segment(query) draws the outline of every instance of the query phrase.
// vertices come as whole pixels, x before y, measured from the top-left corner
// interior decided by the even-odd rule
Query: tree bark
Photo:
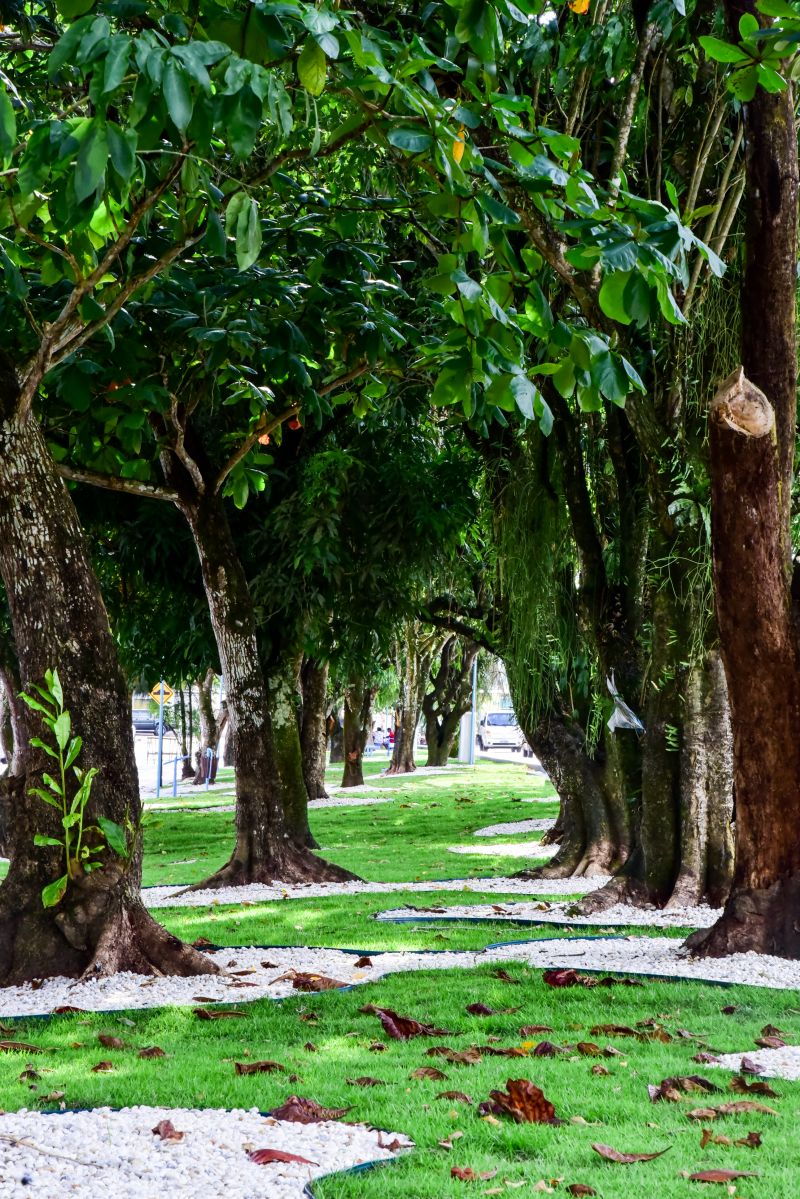
[[[427,749],[427,767],[442,767],[447,765],[462,716],[470,710],[472,698],[472,669],[479,647],[475,642],[463,643],[455,636],[449,636],[441,650],[439,668],[431,680],[431,688],[423,697],[422,710],[425,721]]]
[[[395,738],[390,765],[386,773],[390,775],[416,771],[414,755],[416,732],[420,717],[424,690],[434,655],[442,637],[423,633],[418,622],[410,620],[405,627],[402,643],[398,643],[397,666],[401,687],[400,701],[395,715]]]
[[[200,741],[193,781],[194,786],[204,784],[208,776],[210,784],[215,782],[218,765],[218,751],[221,728],[220,723],[222,712],[218,718],[213,709],[213,687],[216,676],[215,671],[209,667],[204,676],[197,680],[198,696],[198,710],[200,725]],[[213,757],[208,754],[208,749],[212,750]]]
[[[353,878],[352,874],[319,858],[294,840],[284,812],[284,794],[270,714],[267,688],[258,653],[254,612],[248,585],[220,497],[207,493],[180,501],[195,540],[225,683],[236,786],[236,843],[229,861],[211,877],[193,886],[193,890],[271,881],[341,881]]]
[[[280,653],[277,665],[269,680],[270,712],[277,768],[283,797],[284,820],[289,837],[297,846],[315,848],[317,844],[311,833],[308,816],[308,794],[303,770],[302,751],[300,737],[300,673],[302,661],[302,651],[288,646]]]
[[[327,716],[326,728],[330,749],[330,761],[331,765],[344,762],[344,734],[343,725],[336,709]]]
[[[800,785],[800,653],[790,585],[791,545],[789,525],[795,441],[797,391],[796,284],[798,174],[797,135],[791,82],[783,91],[771,95],[760,88],[745,109],[747,204],[746,261],[741,293],[742,327],[742,368],[727,379],[712,403],[709,415],[712,497],[712,540],[716,607],[733,729],[736,842],[733,884],[721,918],[710,930],[695,935],[688,941],[695,953],[714,956],[751,951],[800,958],[800,833],[797,816]],[[741,11],[737,3],[725,6],[730,25],[735,26]]]
[[[30,736],[51,738],[36,713],[24,712],[24,745],[15,762],[16,797],[10,808],[10,870],[0,890],[0,984],[14,984],[54,975],[95,977],[119,972],[196,974],[217,972],[211,960],[159,927],[143,906],[140,894],[141,866],[140,805],[128,695],[97,581],[92,571],[78,518],[33,415],[17,417],[18,382],[9,361],[0,361],[0,567],[7,594],[23,686],[42,681],[46,669],[57,668],[75,731],[83,738],[80,765],[98,767],[87,815],[87,825],[103,815],[125,827],[130,822],[130,857],[125,861],[106,849],[100,870],[74,878],[57,907],[43,908],[40,891],[65,871],[60,848],[33,846],[34,833],[57,837],[62,831],[58,812],[27,794],[32,786],[42,786],[42,772],[51,763],[41,750],[30,748]]]
[[[302,706],[301,739],[303,770],[308,799],[328,798],[325,783],[327,740],[327,696],[329,672],[329,663],[305,657],[301,671]]]
[[[343,732],[344,766],[342,788],[364,785],[363,764],[363,755],[371,730],[373,701],[378,689],[363,678],[357,678],[345,689],[344,704],[344,721]]]
[[[183,780],[193,778],[195,772],[191,760],[191,707],[187,717],[186,702],[183,681],[179,689],[179,699],[181,730],[181,776]],[[189,693],[191,701],[191,688]]]

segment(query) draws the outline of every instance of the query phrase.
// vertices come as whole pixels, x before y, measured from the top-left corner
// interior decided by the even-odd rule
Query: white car
[[[525,737],[517,722],[514,712],[509,710],[487,712],[479,722],[477,736],[478,745],[481,750],[504,747],[520,751],[525,741]]]

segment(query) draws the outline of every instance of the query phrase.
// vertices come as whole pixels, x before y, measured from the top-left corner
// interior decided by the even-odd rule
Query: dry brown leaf
[[[359,957],[355,964],[355,968],[362,969],[372,967],[373,963],[370,957],[365,955],[366,956]]]
[[[346,1079],[347,1084],[352,1086],[367,1087],[383,1086],[387,1085],[384,1081],[368,1076],[361,1076],[354,1079]]]
[[[445,1099],[454,1102],[462,1102],[471,1105],[473,1101],[472,1101],[471,1097],[460,1091],[444,1091],[439,1093],[434,1097],[437,1099]]]
[[[536,1085],[525,1079],[508,1079],[506,1085],[506,1092],[496,1090],[490,1091],[490,1098],[479,1105],[479,1113],[508,1116],[519,1123],[535,1123],[558,1124],[563,1122],[556,1117],[554,1106]]]
[[[514,1047],[502,1048],[490,1045],[480,1045],[475,1047],[479,1053],[488,1056],[497,1056],[511,1058],[527,1057],[528,1053],[527,1049],[520,1047]]]
[[[730,1082],[730,1089],[736,1092],[744,1094],[757,1094],[768,1097],[775,1098],[780,1098],[780,1095],[766,1082],[762,1080],[757,1080],[750,1084],[743,1076],[734,1076]]]
[[[596,1043],[592,1042],[585,1042],[581,1041],[576,1044],[575,1048],[580,1055],[585,1056],[596,1057],[602,1055],[602,1051]]]
[[[620,1164],[631,1164],[639,1162],[652,1160],[659,1157],[668,1151],[669,1147],[655,1153],[627,1153],[619,1151],[603,1143],[593,1143],[591,1148],[606,1160]]]
[[[778,1112],[774,1109],[752,1100],[740,1100],[711,1107],[694,1109],[686,1113],[687,1117],[691,1119],[708,1120],[713,1120],[720,1116],[735,1115],[754,1112],[778,1116]]]
[[[689,1175],[689,1180],[707,1183],[729,1183],[741,1178],[759,1176],[756,1172],[752,1172],[718,1169],[703,1171]]]
[[[441,1036],[450,1035],[446,1030],[442,1030],[408,1017],[402,1016],[392,1010],[370,1004],[358,1009],[363,1013],[377,1015],[387,1035],[391,1038],[397,1040],[406,1040],[419,1036]]]
[[[781,1038],[777,1036],[762,1036],[755,1039],[754,1043],[759,1047],[769,1049],[778,1049],[786,1047],[786,1042]]]
[[[482,1056],[479,1050],[474,1046],[462,1051],[455,1050],[444,1046],[430,1047],[426,1052],[426,1056],[433,1057],[441,1057],[453,1064],[477,1064],[482,1060]]]
[[[482,1003],[477,1002],[467,1005],[465,1010],[468,1014],[486,1016],[495,1014],[494,1009]]]
[[[485,1181],[495,1177],[498,1172],[497,1170],[483,1171],[476,1171],[469,1167],[463,1167],[453,1166],[451,1169],[451,1177],[463,1181]]]
[[[312,1100],[295,1095],[290,1095],[283,1105],[272,1110],[270,1114],[275,1119],[303,1124],[339,1120],[352,1108],[348,1107],[334,1108],[326,1108]]]
[[[609,1076],[611,1072],[605,1066],[600,1063],[597,1063],[591,1067],[591,1074],[599,1076]]]
[[[126,1047],[125,1043],[120,1037],[108,1034],[98,1034],[98,1040],[102,1046],[111,1049],[120,1050]]]
[[[517,985],[521,985],[521,980],[515,979],[503,968],[498,968],[492,972],[491,976],[509,984]]]
[[[245,1017],[250,1013],[235,1009],[215,1009],[213,1010],[201,1007],[193,1009],[194,1015],[201,1020],[210,1020],[236,1018],[241,1018]]]
[[[700,1092],[705,1093],[718,1092],[722,1089],[702,1076],[693,1075],[689,1076],[678,1076],[665,1079],[657,1086],[648,1086],[648,1091],[652,1102],[657,1102],[662,1100],[673,1101],[680,1100],[684,1094],[688,1094]]]
[[[412,1071],[409,1076],[411,1079],[439,1081],[444,1080],[448,1077],[443,1071],[433,1067],[423,1066]]]
[[[38,1053],[43,1052],[42,1048],[26,1043],[6,1040],[0,1041],[0,1052],[9,1052]]]
[[[740,1062],[740,1070],[743,1074],[758,1075],[764,1073],[766,1067],[747,1056],[743,1056]]]
[[[274,1149],[264,1148],[249,1152],[248,1157],[251,1162],[258,1165],[277,1163],[285,1163],[294,1162],[311,1165],[317,1165],[319,1164],[297,1155]]]
[[[163,1140],[176,1142],[183,1140],[185,1133],[175,1128],[170,1120],[166,1119],[159,1122],[151,1131]]]
[[[585,1197],[597,1195],[597,1192],[591,1187],[586,1184],[578,1183],[567,1185],[566,1190],[570,1195],[577,1197]]]
[[[715,1064],[719,1062],[719,1058],[712,1053],[704,1051],[701,1051],[694,1055],[691,1060],[700,1064]]]
[[[532,1056],[543,1057],[554,1057],[566,1051],[564,1047],[559,1046],[552,1042],[545,1040],[538,1043],[531,1052]]]
[[[252,1062],[234,1062],[234,1066],[236,1075],[250,1075],[264,1073],[271,1073],[286,1072],[286,1068],[282,1064],[269,1060],[263,1060]]]
[[[92,1067],[92,1072],[109,1072],[114,1070],[114,1066],[112,1062],[108,1060],[102,1060]]]
[[[290,969],[290,970],[272,980],[269,985],[282,981],[291,981],[293,989],[306,993],[314,993],[345,988],[352,984],[323,975]]]
[[[147,1059],[160,1058],[166,1056],[165,1051],[158,1046],[150,1046],[139,1049],[137,1056],[140,1058]]]
[[[535,1036],[545,1033],[549,1033],[554,1031],[552,1027],[545,1025],[535,1024],[521,1026],[519,1032],[520,1036],[524,1038]]]

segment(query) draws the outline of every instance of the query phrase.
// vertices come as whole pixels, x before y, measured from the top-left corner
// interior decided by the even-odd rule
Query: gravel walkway
[[[472,855],[505,856],[510,857],[543,858],[553,856],[559,851],[560,846],[556,844],[544,845],[539,841],[479,845],[450,846],[448,852]]]
[[[793,1081],[800,1079],[800,1046],[788,1046],[778,1049],[764,1049],[746,1050],[742,1053],[719,1055],[716,1062],[708,1064],[740,1072],[742,1059],[746,1057],[750,1061],[761,1065],[765,1076],[781,1078]]]
[[[134,1107],[115,1111],[105,1108],[57,1115],[26,1111],[0,1114],[0,1197],[38,1196],[42,1199],[95,1199],[101,1193],[116,1199],[207,1199],[252,1199],[263,1195],[273,1199],[301,1199],[308,1181],[370,1161],[392,1159],[399,1152],[380,1146],[397,1143],[396,1134],[381,1133],[362,1125],[327,1122],[307,1125],[271,1120],[254,1111],[235,1110]],[[256,1164],[249,1159],[249,1151],[270,1148],[304,1157],[314,1164],[286,1163]],[[182,1139],[163,1138],[153,1131],[163,1120],[169,1120]],[[407,1138],[401,1135],[402,1148],[411,1147]]]
[[[572,902],[552,905],[539,902],[513,902],[493,905],[482,904],[449,906],[436,916],[442,920],[457,920],[467,918],[502,922],[520,920],[594,927],[639,926],[693,928],[708,927],[719,918],[722,909],[713,909],[707,906],[688,907],[665,910],[638,907],[619,903],[596,916],[576,916],[570,914]],[[397,908],[380,913],[376,919],[390,921],[415,916],[412,908]]]
[[[542,818],[512,822],[500,823],[484,827],[475,831],[474,836],[481,837],[490,837],[523,834],[548,831],[553,828],[556,822],[554,818]]]
[[[390,952],[371,954],[373,966],[357,969],[355,955],[339,950],[296,947],[223,949],[213,956],[226,971],[246,971],[245,975],[226,973],[217,977],[148,977],[124,973],[83,982],[62,978],[47,979],[35,989],[30,986],[0,988],[0,1017],[51,1013],[54,1008],[67,1005],[94,1011],[158,1007],[167,1005],[198,1006],[218,1002],[240,1005],[262,998],[277,999],[296,994],[290,978],[276,981],[290,970],[326,975],[352,986],[374,980],[386,974],[431,969],[467,968],[490,963],[524,962],[538,969],[561,967],[746,984],[778,989],[800,989],[800,962],[751,953],[698,961],[690,959],[676,938],[620,937],[605,939],[545,939],[505,944],[475,952]]]
[[[319,898],[343,895],[378,894],[401,892],[462,892],[480,894],[518,894],[526,896],[582,895],[598,888],[608,881],[608,876],[596,876],[591,878],[547,879],[532,881],[506,877],[442,880],[423,882],[370,882],[366,881],[285,885],[276,882],[272,886],[257,884],[193,892],[181,896],[182,887],[166,886],[145,888],[142,893],[145,904],[150,908],[179,907],[200,907],[214,905],[233,905],[281,900]]]

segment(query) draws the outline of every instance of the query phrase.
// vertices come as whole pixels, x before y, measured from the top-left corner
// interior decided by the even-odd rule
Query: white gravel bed
[[[421,882],[380,882],[358,881],[340,883],[282,884],[276,881],[273,885],[255,884],[192,892],[181,896],[182,887],[166,886],[145,888],[142,893],[145,905],[149,908],[215,906],[351,895],[403,892],[444,892],[461,891],[469,893],[537,895],[582,895],[598,888],[608,881],[608,876],[603,875],[590,878],[545,879],[534,881],[503,877],[444,880]]]
[[[116,1111],[106,1108],[50,1115],[25,1110],[0,1115],[0,1197],[30,1195],[46,1199],[67,1196],[77,1199],[93,1199],[104,1193],[117,1199],[254,1199],[300,1199],[309,1181],[370,1161],[389,1160],[399,1153],[380,1146],[397,1142],[398,1137],[359,1125],[328,1122],[307,1125],[271,1120],[253,1110],[191,1109],[136,1106]],[[298,1155],[315,1164],[283,1163],[256,1164],[247,1157],[250,1151],[267,1148]],[[167,1119],[182,1139],[163,1139],[152,1130]],[[407,1138],[401,1135],[402,1148],[411,1146]]]
[[[543,858],[554,856],[560,849],[559,844],[544,845],[539,841],[511,843],[500,843],[502,844],[450,846],[448,852],[470,855],[504,856],[509,857]]]
[[[297,995],[290,978],[276,981],[290,970],[326,975],[351,986],[372,981],[390,973],[432,969],[467,968],[490,963],[522,962],[538,969],[561,967],[735,983],[778,989],[800,988],[800,962],[751,953],[704,960],[692,960],[676,938],[629,937],[586,939],[561,938],[515,942],[480,951],[436,951],[374,953],[371,967],[356,968],[356,955],[339,950],[297,947],[224,949],[214,956],[227,971],[245,971],[245,975],[149,978],[128,973],[84,982],[60,978],[47,979],[36,989],[26,986],[0,988],[0,1017],[47,1014],[56,1007],[67,1005],[95,1011],[148,1008],[168,1005],[199,1006],[219,1001],[240,1006],[253,1000]]]
[[[750,1061],[761,1065],[765,1076],[781,1078],[791,1081],[800,1080],[800,1046],[788,1046],[778,1049],[748,1049],[740,1053],[719,1055],[716,1061],[708,1064],[718,1067],[740,1072],[742,1059],[745,1057]]]
[[[577,926],[611,927],[616,926],[636,926],[692,928],[709,927],[719,918],[722,910],[703,906],[677,908],[666,910],[639,907],[621,903],[593,916],[578,916],[569,914],[573,903],[554,904],[545,908],[539,903],[534,901],[517,903],[461,905],[448,906],[436,919],[457,920],[467,918],[497,921],[531,920],[540,923],[557,923]],[[415,916],[412,908],[398,908],[379,913],[376,919],[388,921]]]
[[[362,806],[394,802],[394,797],[390,795],[384,796],[367,796],[359,795],[351,797],[346,794],[339,796],[313,800],[308,803],[309,810],[353,806]]]
[[[475,831],[473,835],[479,837],[490,837],[523,834],[548,831],[553,828],[556,822],[554,818],[541,818],[535,819],[501,823],[483,827]]]

